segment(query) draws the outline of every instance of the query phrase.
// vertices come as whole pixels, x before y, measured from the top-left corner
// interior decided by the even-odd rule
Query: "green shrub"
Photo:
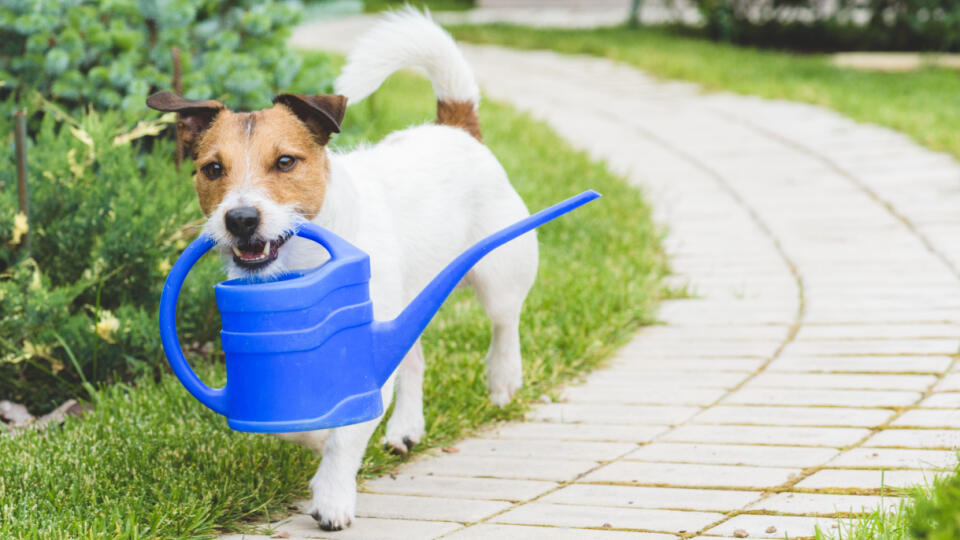
[[[91,381],[126,379],[149,372],[159,366],[160,352],[154,315],[166,269],[196,231],[182,226],[201,216],[186,166],[178,174],[172,161],[173,143],[167,140],[114,143],[115,137],[128,131],[117,111],[90,112],[76,118],[51,113],[50,104],[28,151],[31,193],[31,252],[27,254],[17,231],[17,191],[12,155],[4,156],[0,172],[0,351],[0,395],[23,402],[36,409],[49,408],[67,396],[76,396],[85,377]],[[203,324],[211,300],[208,288],[193,286],[182,303],[185,332],[189,340],[210,340],[213,332]],[[215,265],[208,263],[202,273],[207,285],[214,279]],[[10,133],[10,115],[0,116],[0,132]],[[138,152],[137,146],[153,142],[153,152]],[[155,120],[149,127],[164,129],[169,123]]]
[[[31,99],[17,102],[11,97],[0,104],[0,133],[12,134],[12,109],[20,105],[33,112],[28,152],[30,199],[30,223],[20,218],[13,143],[4,144],[0,154],[0,397],[25,403],[36,412],[49,409],[68,397],[83,395],[83,384],[129,380],[145,374],[157,374],[164,365],[156,325],[156,310],[164,277],[172,262],[198,231],[202,216],[191,181],[192,163],[186,163],[178,172],[173,161],[172,115],[162,116],[152,112],[135,124],[126,119],[130,112],[90,109],[73,114],[36,94]],[[220,326],[210,285],[222,279],[218,263],[209,256],[188,279],[180,304],[182,341],[195,352],[209,353]],[[318,87],[313,79],[330,74],[330,59],[321,54],[310,55],[303,71],[288,89],[299,92],[324,92],[330,90],[330,79]],[[29,228],[31,251],[27,254],[22,237],[24,224]]]
[[[863,50],[899,50],[960,51],[960,3],[955,0],[840,0],[832,8],[820,0],[694,0],[703,20],[701,29],[711,39],[747,45],[809,51]],[[674,0],[675,4],[686,3]]]
[[[291,27],[300,19],[301,4],[280,0],[63,0],[59,1],[13,0],[0,4],[0,79],[21,93],[37,91],[69,107],[90,104],[100,107],[119,107],[138,115],[145,110],[144,99],[153,91],[170,88],[173,71],[172,47],[180,47],[183,67],[183,95],[197,99],[215,98],[237,108],[259,108],[267,105],[277,92],[289,88],[301,67],[301,58],[284,45]],[[323,73],[312,75],[317,86],[323,82]]]
[[[0,397],[25,403],[36,412],[51,408],[67,397],[82,395],[84,386],[157,374],[164,364],[156,328],[156,309],[163,278],[174,258],[196,234],[201,214],[190,182],[190,163],[177,172],[173,162],[172,117],[145,110],[144,100],[150,92],[172,88],[173,46],[181,50],[183,91],[187,97],[219,99],[235,109],[267,107],[275,94],[283,91],[328,92],[333,77],[328,57],[313,55],[308,63],[284,44],[290,27],[299,20],[302,7],[298,2],[238,0],[67,0],[59,2],[21,0],[0,3],[0,133],[7,137],[0,159]],[[209,285],[220,278],[216,262],[207,260],[188,280],[181,303],[181,333],[189,348],[209,354],[219,324]],[[30,219],[18,212],[11,115],[15,108],[28,110]],[[28,229],[32,248],[28,254],[22,238]]]

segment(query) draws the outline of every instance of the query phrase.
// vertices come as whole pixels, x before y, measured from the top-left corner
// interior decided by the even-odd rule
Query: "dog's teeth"
[[[242,254],[238,247],[234,246],[232,248],[233,252],[238,258],[242,258]]]
[[[270,251],[271,243],[270,241],[266,241],[265,244],[262,254],[264,257],[269,255]]]

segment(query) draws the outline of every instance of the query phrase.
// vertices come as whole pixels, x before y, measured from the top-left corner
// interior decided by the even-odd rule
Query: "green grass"
[[[955,540],[960,537],[960,465],[956,465],[951,474],[935,477],[923,485],[912,488],[903,493],[906,497],[902,503],[891,510],[887,504],[855,521],[852,525],[833,532],[817,531],[817,540]]]
[[[364,11],[369,12],[377,12],[388,10],[401,8],[408,4],[421,9],[426,8],[432,11],[459,11],[471,9],[475,5],[475,0],[364,0]]]
[[[868,513],[855,516],[849,521],[838,523],[839,527],[825,531],[818,526],[815,531],[815,540],[884,540],[905,539],[905,512],[907,505],[904,499],[891,508],[889,494],[885,488],[883,472],[881,474],[881,490],[879,507],[874,509]],[[909,492],[897,489],[893,490],[895,496],[908,496]],[[855,514],[864,510],[851,508],[848,513]],[[913,490],[919,493],[920,488]],[[843,511],[838,507],[837,512]]]
[[[645,28],[634,30],[623,28],[583,30],[536,29],[499,24],[495,25],[449,27],[456,38],[467,41],[501,44],[519,48],[550,49],[565,53],[579,53],[605,57],[633,65],[660,77],[693,81],[708,89],[791,100],[826,106],[857,120],[883,125],[905,133],[924,146],[960,156],[960,76],[953,70],[929,68],[907,73],[867,72],[835,67],[825,55],[801,55],[731,46],[694,38],[680,37],[661,29]]]
[[[144,380],[134,386],[120,385],[101,391],[95,412],[42,433],[29,432],[16,436],[0,436],[0,538],[161,538],[198,537],[250,527],[250,521],[289,511],[289,502],[308,494],[307,483],[318,463],[307,451],[270,436],[231,432],[223,419],[195,402],[171,375],[156,382]],[[571,148],[545,126],[501,104],[485,103],[480,113],[487,144],[500,159],[532,211],[592,187],[606,197],[540,230],[541,260],[538,280],[527,302],[522,324],[526,384],[515,403],[500,411],[487,401],[482,362],[489,338],[489,325],[471,292],[460,292],[448,301],[423,338],[427,361],[425,396],[428,435],[416,451],[449,443],[485,422],[518,417],[534,399],[597,364],[642,325],[651,322],[652,310],[663,292],[659,281],[666,270],[657,232],[640,194],[606,169]],[[397,128],[433,119],[435,100],[428,82],[411,76],[395,76],[370,102],[349,109],[338,144],[342,147],[378,138]],[[377,431],[364,461],[362,475],[383,474],[402,460],[381,450]],[[205,379],[216,385],[223,382],[222,364],[200,369]]]

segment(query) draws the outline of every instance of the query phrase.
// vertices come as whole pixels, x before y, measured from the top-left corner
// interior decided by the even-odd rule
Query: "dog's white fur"
[[[528,215],[527,209],[492,152],[462,129],[439,125],[422,125],[393,133],[377,145],[330,156],[331,172],[322,209],[314,220],[370,254],[372,270],[370,289],[376,319],[393,319],[448,262],[479,239]],[[360,40],[335,86],[354,104],[371,94],[394,70],[417,67],[429,75],[438,99],[479,102],[479,91],[474,76],[452,38],[426,15],[410,9],[388,15]],[[537,267],[537,242],[533,231],[493,251],[468,273],[464,282],[473,287],[492,322],[492,338],[487,358],[487,383],[491,400],[498,406],[506,405],[523,382],[518,327],[522,304],[535,278]],[[328,431],[285,434],[281,436],[323,454],[321,465],[310,483],[314,496],[309,510],[325,529],[335,529],[350,525],[355,513],[356,476],[368,440],[380,419]],[[419,339],[395,373],[398,384],[394,413],[388,421],[385,444],[402,452],[424,436],[422,401],[424,358]],[[222,214],[233,207],[254,206],[261,210],[261,236],[272,238],[294,228],[299,218],[294,210],[271,201],[252,178],[238,184],[211,215],[206,230],[215,238],[228,239]],[[327,259],[324,251],[311,242],[294,236],[280,250],[279,258],[266,270],[271,273],[315,266]],[[385,406],[393,396],[393,376],[382,389]],[[244,272],[228,261],[229,273],[240,276]]]

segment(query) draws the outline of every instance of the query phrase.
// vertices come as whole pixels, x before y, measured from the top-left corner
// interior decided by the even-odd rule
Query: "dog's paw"
[[[383,440],[385,449],[396,455],[404,455],[420,442],[425,432],[425,426],[422,414],[402,414],[396,410],[388,422],[385,436]]]
[[[522,387],[522,374],[511,374],[511,376],[491,377],[488,378],[488,389],[491,402],[498,407],[503,407],[509,404],[512,400],[514,395]]]
[[[490,399],[493,404],[498,407],[504,407],[510,403],[517,389],[494,389],[490,391]]]
[[[345,507],[337,508],[330,507],[322,508],[315,502],[311,504],[309,513],[318,523],[319,528],[325,531],[338,531],[350,526],[354,516],[352,507],[349,509]]]
[[[317,521],[320,529],[327,531],[337,531],[350,526],[354,518],[356,498],[355,487],[341,486],[339,490],[330,486],[312,485],[313,497],[307,513]]]
[[[498,407],[503,407],[510,403],[513,397],[523,384],[522,362],[518,353],[514,355],[504,354],[496,355],[492,344],[491,349],[486,358],[487,369],[486,374],[487,386],[491,402]]]
[[[396,456],[406,455],[418,443],[406,437],[403,438],[399,443],[394,440],[389,440],[385,437],[383,440],[383,449]]]

